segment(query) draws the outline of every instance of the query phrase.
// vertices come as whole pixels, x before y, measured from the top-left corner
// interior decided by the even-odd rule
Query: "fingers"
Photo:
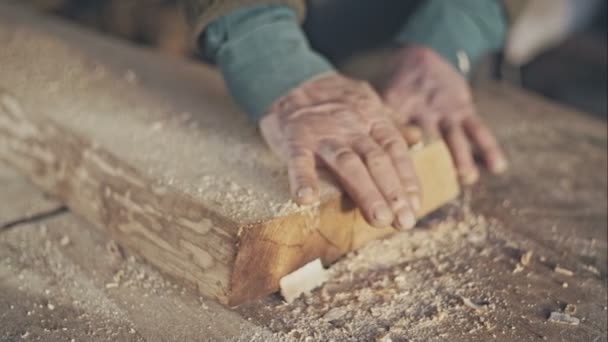
[[[368,137],[362,137],[354,143],[354,150],[361,158],[367,167],[372,179],[396,216],[392,226],[399,229],[411,229],[415,224],[415,217],[410,205],[407,195],[402,185],[401,180],[396,171],[391,159],[385,151],[372,139]]]
[[[457,122],[443,121],[443,135],[450,151],[461,182],[462,184],[469,185],[475,183],[479,177],[479,171],[474,162],[471,146],[462,126]]]
[[[393,218],[393,213],[382,195],[373,181],[366,167],[359,156],[355,152],[349,148],[332,141],[326,141],[319,147],[319,156],[336,175],[346,191],[361,209],[364,216],[369,223],[376,227],[386,227],[392,224]]]
[[[478,116],[472,116],[464,120],[463,124],[465,131],[474,144],[478,147],[484,159],[489,170],[494,173],[500,173],[505,171],[508,167],[508,163],[502,151],[492,133]]]
[[[414,125],[408,124],[406,125],[399,125],[399,130],[402,136],[405,140],[408,146],[412,146],[422,141],[423,135],[421,128],[418,127]]]
[[[439,116],[432,113],[425,113],[416,117],[414,121],[421,127],[422,131],[426,134],[431,138],[437,138],[441,137],[441,132],[439,126]]]
[[[371,130],[371,135],[390,157],[403,187],[408,196],[410,205],[415,211],[419,210],[421,201],[420,196],[420,187],[411,158],[408,151],[408,146],[395,128],[388,125],[377,125]]]
[[[302,205],[311,204],[319,200],[318,177],[315,166],[315,159],[313,154],[310,150],[301,148],[293,148],[289,151],[287,163],[289,183],[293,198],[298,204]]]

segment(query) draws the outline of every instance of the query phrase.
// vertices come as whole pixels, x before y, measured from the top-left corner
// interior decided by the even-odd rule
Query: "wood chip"
[[[60,246],[64,247],[70,244],[70,242],[71,242],[69,237],[67,236],[63,236],[60,240],[59,242]]]
[[[527,251],[521,255],[520,260],[521,265],[526,266],[530,263],[531,260],[533,255],[533,251]]]
[[[524,268],[522,264],[521,263],[517,263],[515,267],[512,272],[514,274],[518,273],[524,270]]]
[[[122,260],[124,257],[121,247],[113,240],[112,240],[107,243],[106,248],[107,252],[109,253],[112,258],[114,262]]]
[[[340,307],[335,307],[337,308],[333,308],[326,313],[323,317],[327,322],[333,323],[337,323],[341,321],[346,316],[347,312],[346,308]]]
[[[597,276],[601,276],[601,274],[599,270],[594,266],[590,265],[583,265],[583,268],[591,273],[592,273]]]
[[[464,305],[474,310],[483,312],[487,311],[487,303],[484,303],[478,304],[474,302],[468,298],[464,297],[461,297],[461,299]]]
[[[290,303],[304,293],[309,293],[314,289],[320,286],[328,280],[328,272],[323,267],[320,259],[315,259],[315,260],[305,265],[299,269],[281,278],[280,283],[281,294],[288,303]]]
[[[554,272],[567,276],[573,276],[574,274],[574,272],[568,269],[561,267],[558,265],[554,267]]]
[[[564,312],[567,314],[571,315],[575,313],[576,313],[577,307],[576,305],[572,304],[567,304],[565,308],[564,307]]]
[[[581,321],[577,318],[568,314],[556,312],[551,312],[550,317],[549,315],[548,321],[555,323],[561,324],[574,325],[578,325]]]

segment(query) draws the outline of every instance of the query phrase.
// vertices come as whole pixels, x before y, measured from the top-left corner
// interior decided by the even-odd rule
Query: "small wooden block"
[[[301,295],[305,293],[310,293],[311,291],[325,283],[328,279],[328,272],[324,269],[320,259],[316,259],[289,274],[286,275],[279,280],[281,294],[287,302],[291,302],[296,299]]]
[[[283,276],[319,257],[327,264],[370,240],[391,234],[392,229],[375,229],[367,225],[353,205],[328,181],[322,183],[322,205],[310,208],[299,208],[289,200],[288,182],[284,166],[268,152],[253,124],[249,123],[230,101],[216,72],[200,64],[167,58],[61,24],[0,3],[0,88],[6,89],[0,95],[0,156],[41,188],[63,200],[72,210],[107,232],[124,246],[139,254],[167,274],[198,287],[201,293],[232,306],[276,291]],[[424,192],[419,218],[458,195],[459,191],[449,152],[442,142],[436,141],[411,154]]]

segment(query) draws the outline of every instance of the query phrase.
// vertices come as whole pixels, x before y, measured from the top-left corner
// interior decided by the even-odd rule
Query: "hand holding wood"
[[[356,81],[332,72],[308,81],[275,102],[268,113],[260,122],[261,131],[270,148],[287,162],[291,192],[296,202],[300,204],[309,204],[319,199],[317,166],[325,166],[335,174],[342,186],[360,208],[369,224],[378,227],[394,226],[401,229],[412,228],[415,223],[414,213],[420,205],[420,192],[418,183],[408,151],[408,146],[388,114],[389,110],[374,91],[366,82]]]
[[[507,161],[493,134],[477,114],[469,85],[464,77],[433,50],[416,46],[410,46],[401,49],[395,56],[394,72],[383,92],[385,103],[393,109],[392,113],[396,114],[395,121],[399,124],[418,124],[430,136],[443,136],[450,150],[461,181],[465,184],[475,183],[479,177],[479,171],[474,162],[472,146],[478,148],[489,170],[498,174],[507,168]]]

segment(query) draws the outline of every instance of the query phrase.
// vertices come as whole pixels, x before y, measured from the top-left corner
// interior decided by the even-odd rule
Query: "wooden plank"
[[[199,63],[188,63],[163,57],[35,16],[5,5],[0,5],[0,88],[6,89],[0,96],[0,154],[42,188],[58,196],[74,211],[107,231],[117,240],[142,256],[166,273],[197,286],[201,292],[231,306],[275,291],[282,276],[320,256],[326,264],[369,240],[393,233],[392,229],[377,230],[367,225],[356,209],[344,199],[329,181],[322,182],[322,205],[302,208],[290,202],[285,169],[265,148],[255,128],[231,103],[217,74]],[[436,140],[412,155],[423,187],[423,204],[418,216],[424,215],[458,194],[458,188],[448,152],[443,143]],[[47,58],[40,59],[41,50]]]
[[[258,327],[213,301],[201,298],[197,293],[165,279],[160,273],[120,248],[106,234],[91,228],[90,224],[65,211],[60,215],[35,222],[26,222],[0,233],[0,320],[2,324],[0,340],[49,340],[106,341],[110,340],[131,341],[186,341],[201,340],[268,341],[274,338],[264,328]],[[5,165],[0,164],[0,189],[10,188],[15,197],[33,199],[32,205],[37,206],[36,200],[43,197],[41,191],[28,183]],[[32,210],[23,206],[23,201],[0,195],[0,209],[20,218]]]

